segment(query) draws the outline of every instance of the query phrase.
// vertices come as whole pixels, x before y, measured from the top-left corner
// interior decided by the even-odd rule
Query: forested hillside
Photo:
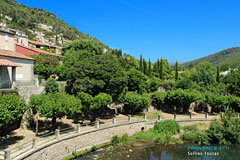
[[[64,20],[58,19],[55,14],[49,12],[43,9],[35,8],[31,8],[26,6],[22,4],[21,5],[15,0],[0,0],[0,22],[6,23],[8,27],[20,30],[26,32],[29,37],[29,39],[33,39],[34,41],[35,36],[32,31],[41,31],[43,30],[37,26],[40,24],[44,24],[48,26],[52,26],[51,30],[48,31],[44,30],[44,35],[48,38],[55,35],[60,35],[62,39],[63,38],[68,40],[83,39],[92,39],[98,41],[99,43],[103,43],[94,38],[92,38],[87,34],[85,34],[80,31],[75,27],[69,25],[64,22]]]
[[[231,63],[231,65],[235,65],[239,63],[240,61],[240,47],[235,47],[227,49],[224,50],[208,56],[198,59],[182,64],[185,67],[189,67],[190,64],[190,67],[204,61],[207,61],[216,66],[218,64],[222,64]]]

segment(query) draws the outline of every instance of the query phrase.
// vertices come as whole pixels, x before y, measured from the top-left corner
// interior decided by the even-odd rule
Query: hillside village
[[[0,34],[0,89],[8,90],[10,93],[12,88],[13,90],[17,87],[23,87],[27,86],[38,87],[38,79],[33,70],[34,68],[34,58],[31,58],[31,56],[45,55],[49,55],[58,57],[62,57],[60,52],[62,44],[69,42],[70,41],[60,41],[56,43],[50,43],[48,39],[44,38],[43,33],[39,32],[35,33],[38,40],[37,41],[29,40],[28,35],[21,31],[14,29],[6,27],[6,23],[1,23]],[[49,30],[52,26],[42,25],[38,25],[44,29]],[[5,17],[10,20],[12,20],[8,17]]]

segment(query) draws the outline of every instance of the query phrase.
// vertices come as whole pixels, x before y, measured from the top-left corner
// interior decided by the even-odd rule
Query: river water
[[[162,145],[152,144],[148,144],[144,145],[125,148],[121,147],[117,147],[111,152],[104,149],[100,149],[100,150],[83,156],[74,160],[240,160],[240,145],[222,145],[200,146],[193,144],[185,143],[183,144]],[[188,147],[200,147],[198,148],[190,148]]]

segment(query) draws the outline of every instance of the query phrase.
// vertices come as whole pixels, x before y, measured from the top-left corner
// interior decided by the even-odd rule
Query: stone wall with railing
[[[3,155],[5,160],[15,159],[40,160],[53,159],[59,160],[67,156],[71,155],[72,151],[79,151],[91,148],[93,145],[97,145],[109,142],[115,134],[120,136],[126,133],[130,136],[139,131],[146,130],[153,127],[156,121],[169,120],[165,119],[162,120],[160,114],[157,120],[148,120],[145,114],[143,119],[133,120],[130,115],[126,120],[120,120],[113,118],[111,124],[102,124],[98,121],[97,121],[89,125],[92,127],[82,127],[78,125],[75,127],[68,128],[61,130],[57,130],[46,135],[34,138],[33,140],[14,148],[10,150],[5,150],[4,153],[0,151],[0,156]],[[187,125],[197,123],[204,121],[210,121],[214,119],[208,119],[208,114],[201,118],[193,118],[193,114],[190,114],[188,119],[178,119],[176,114],[170,119],[174,119],[180,123],[180,125]]]

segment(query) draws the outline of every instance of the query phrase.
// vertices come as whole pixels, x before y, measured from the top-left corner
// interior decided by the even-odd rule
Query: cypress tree
[[[140,56],[140,65],[139,63],[140,67],[140,71],[143,72],[143,66],[142,53]]]
[[[160,75],[160,79],[163,80],[163,61],[161,57],[160,67],[160,71],[159,73]]]
[[[175,68],[176,66],[175,71],[175,80],[176,82],[179,78],[178,77],[178,62],[176,60],[176,64]]]
[[[220,80],[220,75],[219,70],[219,66],[217,64],[217,75],[216,80],[219,84]]]
[[[143,59],[143,72],[146,76],[147,72],[147,64],[144,58]]]
[[[157,62],[157,71],[159,78],[160,76],[160,62],[158,57]]]
[[[149,66],[148,71],[148,75],[151,76],[151,62],[149,57],[149,64],[148,68]]]
[[[122,57],[122,50],[120,48],[118,51],[118,57]]]

